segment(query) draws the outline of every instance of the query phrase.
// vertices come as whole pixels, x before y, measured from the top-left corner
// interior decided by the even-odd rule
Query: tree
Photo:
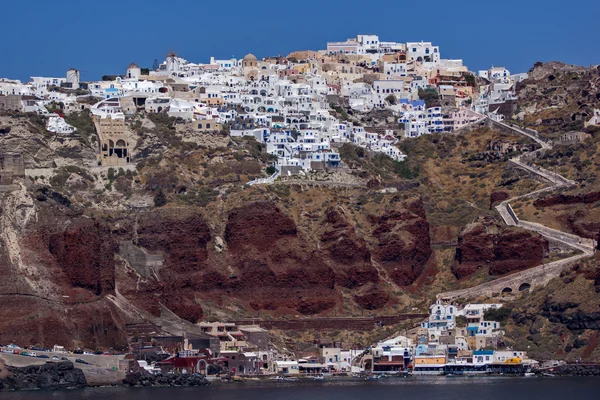
[[[427,108],[434,107],[439,107],[440,105],[439,95],[437,91],[434,89],[420,89],[419,88],[418,93],[420,99],[425,101],[426,105]]]
[[[463,327],[467,325],[467,319],[465,316],[461,315],[457,317],[456,318],[456,326],[459,327]]]
[[[150,75],[150,69],[148,68],[141,68],[141,75]]]
[[[465,80],[469,86],[474,87],[476,86],[476,79],[474,75],[470,73],[468,73],[464,75]]]
[[[512,308],[504,306],[505,307],[487,309],[484,314],[484,319],[487,321],[497,321],[503,323],[507,321],[510,316],[512,312]]]
[[[384,99],[389,103],[389,104],[394,105],[396,104],[397,100],[395,96],[391,94]]]
[[[161,207],[167,204],[167,198],[162,189],[163,188],[159,188],[159,189],[155,196],[154,197],[154,203],[155,207]]]

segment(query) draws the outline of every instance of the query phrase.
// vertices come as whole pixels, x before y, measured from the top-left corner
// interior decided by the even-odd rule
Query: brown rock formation
[[[363,308],[369,310],[373,310],[381,308],[387,304],[390,297],[388,293],[381,289],[374,286],[362,293],[358,293],[354,296],[354,300]]]
[[[51,234],[48,239],[48,250],[62,270],[70,286],[88,289],[97,295],[112,293],[115,287],[115,267],[114,256],[116,252],[116,246],[106,226],[87,218],[76,218],[65,230]]]
[[[354,228],[349,222],[343,213],[338,209],[331,207],[327,209],[324,221],[325,230],[320,238],[321,242],[321,248],[329,258],[336,275],[336,283],[345,287],[351,289],[368,282],[379,282],[378,270],[371,264],[371,255],[366,243],[362,238],[359,238]]]
[[[225,232],[225,239],[228,247],[230,264],[237,273],[239,280],[231,289],[234,294],[251,300],[251,306],[256,309],[272,309],[283,308],[294,309],[304,314],[314,314],[333,307],[337,303],[334,290],[335,274],[309,246],[305,239],[300,236],[293,220],[279,209],[273,202],[252,202],[230,212]]]
[[[584,194],[578,194],[574,195],[564,194],[561,193],[548,196],[535,200],[533,204],[537,207],[548,207],[561,204],[561,205],[574,204],[589,204],[594,203],[600,200],[600,192],[591,192]]]
[[[504,191],[495,191],[491,193],[490,198],[490,204],[489,209],[491,210],[496,202],[497,203],[498,203],[509,199],[510,197],[508,192]]]
[[[422,201],[418,199],[403,203],[398,202],[394,203],[394,209],[388,210],[384,213],[370,216],[370,220],[373,226],[372,234],[376,244],[372,251],[373,259],[383,267],[395,283],[401,286],[410,285],[420,276],[424,269],[425,265],[431,254],[429,225],[426,219]]]
[[[500,275],[529,268],[541,264],[548,251],[548,242],[542,236],[518,227],[508,227],[497,224],[492,218],[482,218],[476,223],[466,226],[459,234],[455,262],[452,267],[453,274],[459,279],[469,276],[482,267],[489,266],[489,275]]]
[[[370,310],[380,309],[391,299],[387,289],[378,286],[382,273],[401,285],[411,284],[420,274],[431,252],[429,244],[429,227],[420,201],[395,198],[386,210],[374,211],[360,231],[355,228],[357,221],[346,215],[343,206],[329,206],[322,215],[314,214],[317,225],[302,224],[302,232],[290,214],[273,201],[254,201],[226,211],[226,221],[208,221],[204,210],[194,207],[166,207],[134,213],[115,213],[96,219],[82,216],[69,207],[48,197],[43,201],[29,197],[4,201],[0,205],[0,223],[6,232],[0,238],[0,271],[4,278],[0,285],[0,297],[2,301],[0,343],[18,337],[21,344],[51,345],[57,343],[70,347],[121,348],[126,346],[125,324],[152,321],[161,316],[162,305],[179,317],[193,323],[203,319],[205,300],[215,304],[240,305],[240,310],[315,315],[339,307],[343,301],[342,290],[348,290],[358,306]],[[225,239],[218,252],[214,246],[217,234]]]

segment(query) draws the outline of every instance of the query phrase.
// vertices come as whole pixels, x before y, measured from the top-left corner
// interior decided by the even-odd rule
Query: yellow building
[[[132,156],[129,150],[129,136],[126,129],[125,120],[122,118],[102,118],[94,115],[93,120],[99,140],[100,153],[99,155],[100,161],[103,166],[113,166],[130,164]]]
[[[310,64],[297,64],[292,68],[297,71],[298,71],[299,74],[304,74],[308,71],[310,71]]]
[[[436,355],[434,356],[415,356],[414,360],[414,364],[417,365],[441,365],[446,363],[446,357],[443,355]]]

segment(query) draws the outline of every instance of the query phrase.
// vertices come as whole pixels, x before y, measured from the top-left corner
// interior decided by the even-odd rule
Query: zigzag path
[[[556,230],[537,223],[521,220],[516,216],[510,204],[516,200],[527,198],[537,198],[542,194],[555,191],[561,188],[576,186],[576,183],[554,172],[549,171],[537,166],[527,164],[522,155],[508,161],[519,168],[523,169],[549,183],[548,187],[504,201],[495,207],[507,226],[518,226],[538,233],[547,238],[561,243],[577,251],[577,255],[558,261],[542,265],[502,277],[493,281],[467,288],[438,294],[437,299],[444,301],[450,301],[461,298],[472,298],[482,296],[488,297],[505,292],[516,292],[547,284],[552,279],[559,276],[561,272],[569,266],[583,258],[593,255],[595,251],[595,240],[580,237],[572,234]],[[531,153],[526,157],[536,157],[541,152],[553,148],[552,144],[542,140],[532,131],[523,129],[501,122],[493,121],[492,123],[518,134],[526,136],[537,142],[542,147]]]

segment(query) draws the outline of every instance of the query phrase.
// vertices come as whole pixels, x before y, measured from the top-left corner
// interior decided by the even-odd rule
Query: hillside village
[[[64,78],[34,77],[27,83],[5,79],[0,80],[0,109],[39,113],[46,118],[46,130],[67,136],[76,129],[65,122],[61,115],[91,110],[99,141],[98,162],[104,166],[120,166],[136,163],[135,138],[125,127],[137,113],[165,113],[193,132],[214,134],[225,132],[233,137],[249,136],[266,145],[267,152],[274,157],[272,180],[281,174],[285,176],[342,167],[338,147],[345,143],[352,143],[374,153],[382,153],[399,162],[407,157],[397,147],[398,141],[431,133],[451,132],[483,121],[488,115],[495,119],[512,116],[515,106],[515,87],[527,74],[512,75],[507,69],[495,67],[479,72],[477,77],[459,60],[442,59],[440,48],[429,42],[382,42],[377,35],[360,35],[342,42],[327,42],[326,50],[295,52],[286,57],[269,57],[259,60],[251,53],[240,59],[210,59],[208,63],[193,63],[171,52],[155,70],[143,69],[133,62],[119,76],[106,76],[100,81],[82,82],[79,70],[70,69]],[[370,113],[385,109],[390,116],[372,124],[363,124],[351,117],[351,113]]]
[[[86,82],[78,69],[69,69],[64,77],[31,77],[29,82],[0,78],[0,140],[10,151],[0,148],[0,258],[12,275],[1,289],[10,295],[26,293],[28,301],[51,298],[56,302],[28,320],[43,317],[46,341],[55,339],[62,351],[111,347],[155,362],[139,362],[119,356],[114,367],[124,371],[319,377],[323,374],[520,374],[559,363],[550,359],[560,353],[574,362],[584,357],[600,359],[593,323],[563,322],[553,313],[559,306],[537,291],[540,315],[504,304],[561,280],[567,285],[578,281],[590,292],[600,281],[591,270],[598,239],[594,222],[577,231],[559,231],[522,219],[543,217],[529,196],[586,186],[585,179],[566,178],[558,173],[582,174],[578,166],[549,171],[555,158],[591,140],[594,134],[574,131],[548,134],[549,118],[529,123],[541,101],[521,107],[519,95],[538,96],[540,68],[518,75],[500,66],[472,73],[461,59],[442,59],[442,49],[429,42],[384,42],[376,35],[361,35],[345,40],[324,43],[325,49],[261,58],[254,56],[191,62],[172,52],[149,69],[132,62],[121,73]],[[566,122],[592,133],[600,123],[600,110],[586,111]],[[57,308],[77,315],[77,337],[66,337],[74,326],[70,319],[54,321]],[[551,351],[539,333],[544,330],[562,338]],[[37,328],[26,327],[26,347],[39,342]],[[529,347],[545,358],[539,363],[528,356]],[[390,166],[397,176],[386,183],[384,169]],[[28,325],[18,319],[10,333]],[[6,352],[24,351],[15,343]],[[566,221],[553,222],[553,227],[563,229]],[[321,330],[337,332],[329,340]],[[6,310],[23,305],[16,299]],[[294,332],[304,332],[296,344]],[[419,168],[428,171],[417,179]]]

